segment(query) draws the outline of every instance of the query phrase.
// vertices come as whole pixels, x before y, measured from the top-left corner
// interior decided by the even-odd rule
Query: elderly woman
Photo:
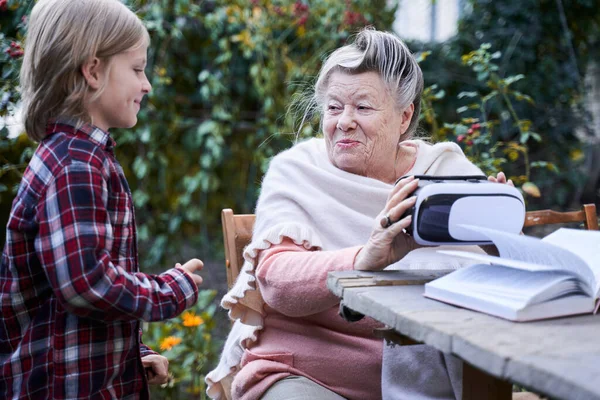
[[[363,29],[352,43],[333,52],[324,63],[315,87],[311,111],[320,112],[323,138],[304,141],[274,158],[265,177],[256,210],[256,221],[251,244],[245,250],[245,263],[236,285],[221,302],[237,320],[227,341],[219,366],[207,376],[209,396],[220,399],[230,382],[233,399],[377,399],[389,396],[400,399],[450,399],[460,394],[460,369],[452,368],[453,360],[425,345],[386,349],[383,380],[386,388],[382,396],[382,341],[373,337],[373,329],[381,325],[369,318],[351,324],[338,315],[339,301],[326,287],[327,272],[347,270],[381,270],[391,265],[395,268],[460,268],[460,261],[439,256],[431,249],[418,249],[412,238],[402,231],[411,223],[411,216],[400,218],[416,201],[411,195],[417,186],[417,179],[404,179],[394,187],[395,180],[404,175],[478,175],[482,172],[466,159],[459,147],[452,143],[428,144],[420,140],[410,140],[417,129],[423,83],[422,72],[406,46],[393,34]]]

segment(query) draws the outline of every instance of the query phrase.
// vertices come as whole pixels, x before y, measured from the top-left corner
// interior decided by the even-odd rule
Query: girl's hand
[[[152,354],[146,356],[141,359],[143,366],[146,371],[147,376],[149,384],[164,384],[168,382],[168,367],[169,363],[167,358],[163,356],[156,354]]]
[[[400,219],[403,214],[414,205],[416,200],[415,196],[409,197],[416,189],[419,181],[412,176],[401,180],[394,188],[388,198],[386,205],[377,218],[368,241],[358,254],[354,263],[354,270],[381,270],[404,257],[407,253],[418,247],[413,238],[403,231],[410,225],[412,220],[411,215]]]
[[[176,268],[182,269],[186,273],[190,276],[198,288],[200,287],[203,281],[202,277],[194,273],[197,271],[199,272],[203,267],[203,263],[201,260],[194,258],[183,264],[183,266],[179,263],[176,264]]]

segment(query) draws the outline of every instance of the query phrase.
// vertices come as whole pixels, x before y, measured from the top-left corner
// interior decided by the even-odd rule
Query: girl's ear
[[[97,90],[101,87],[102,83],[104,66],[100,59],[93,57],[84,63],[81,67],[81,71],[87,83],[92,90]]]

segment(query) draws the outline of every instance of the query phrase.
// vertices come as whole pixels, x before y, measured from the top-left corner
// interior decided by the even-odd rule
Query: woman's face
[[[397,107],[384,82],[376,72],[367,72],[353,75],[337,71],[332,73],[325,95],[323,115],[323,128],[329,158],[333,165],[345,171],[392,183],[396,178],[395,169],[397,150],[401,135],[406,131],[410,123],[414,107],[411,103],[402,113]]]

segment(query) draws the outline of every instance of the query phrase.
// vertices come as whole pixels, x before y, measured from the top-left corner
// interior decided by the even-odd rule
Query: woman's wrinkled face
[[[348,172],[388,182],[395,179],[394,169],[399,141],[401,136],[409,126],[413,108],[412,104],[403,112],[398,109],[384,82],[376,72],[368,72],[357,74],[349,74],[337,71],[331,74],[325,96],[322,124],[329,158],[333,165]]]

